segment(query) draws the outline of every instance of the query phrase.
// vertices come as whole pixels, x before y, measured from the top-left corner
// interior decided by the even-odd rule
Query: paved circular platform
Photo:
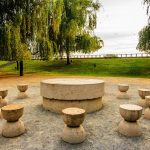
[[[104,81],[95,79],[88,79],[70,78],[54,78],[56,79],[51,79],[45,80],[41,82],[41,95],[43,98],[43,107],[51,111],[61,113],[62,109],[64,109],[70,107],[77,107],[82,108],[86,110],[86,112],[93,112],[97,110],[101,109],[102,105],[102,97],[104,94]]]

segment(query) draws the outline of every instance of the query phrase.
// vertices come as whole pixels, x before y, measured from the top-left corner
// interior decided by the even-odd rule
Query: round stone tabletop
[[[45,80],[41,82],[41,96],[45,97],[45,98],[63,100],[82,100],[93,99],[101,97],[104,95],[104,81],[96,79],[92,79],[66,78],[54,78],[56,79],[51,79]]]

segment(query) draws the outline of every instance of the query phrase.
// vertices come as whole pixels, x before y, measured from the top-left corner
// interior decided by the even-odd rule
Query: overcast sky
[[[101,53],[133,53],[137,52],[136,49],[135,51],[138,40],[138,33],[140,29],[144,27],[147,23],[146,9],[145,8],[142,3],[142,0],[100,0],[102,6],[98,15],[97,30],[94,32],[104,40],[105,46],[100,52]]]

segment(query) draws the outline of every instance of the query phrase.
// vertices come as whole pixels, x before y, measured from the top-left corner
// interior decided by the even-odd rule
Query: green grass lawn
[[[0,65],[6,64],[8,61],[0,61]]]
[[[96,76],[115,76],[134,77],[139,77],[150,78],[150,58],[128,58],[124,59],[118,58],[115,58],[111,59],[73,59],[73,61],[71,65],[66,65],[66,60],[48,61],[32,60],[28,61],[24,61],[24,73],[27,74],[35,74],[33,73],[39,74],[64,75],[77,75]],[[4,68],[0,68],[0,72],[3,73],[11,73],[16,74],[19,72],[15,69],[16,67],[16,63],[11,65]],[[0,64],[2,63],[1,61]]]

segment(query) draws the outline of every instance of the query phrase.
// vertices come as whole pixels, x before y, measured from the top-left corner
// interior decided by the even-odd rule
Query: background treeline
[[[67,55],[67,64],[70,64],[69,58],[70,52],[81,51],[85,53],[96,50],[102,47],[103,43],[101,39],[95,36],[93,31],[96,27],[96,22],[97,18],[96,14],[100,7],[100,4],[95,0],[46,0],[0,0],[0,59],[5,60],[13,60],[22,61],[25,59],[30,59],[32,55],[39,55],[43,59],[51,59],[55,55],[59,55],[61,58],[64,53]]]

